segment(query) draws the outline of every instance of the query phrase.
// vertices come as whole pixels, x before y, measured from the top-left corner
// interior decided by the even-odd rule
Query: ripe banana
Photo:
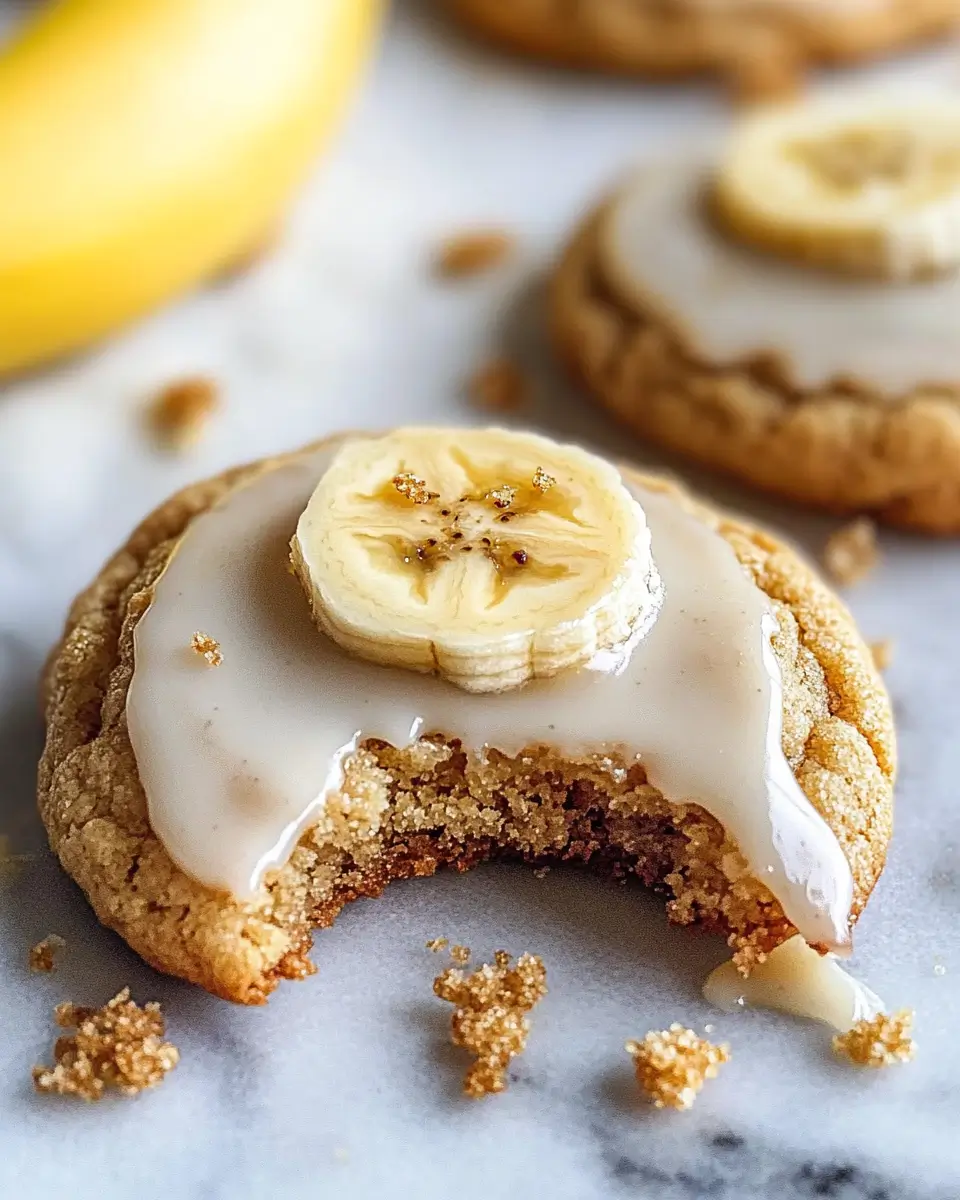
[[[347,441],[323,476],[301,518],[291,544],[291,558],[320,630],[350,652],[377,663],[437,674],[470,692],[499,692],[588,663],[601,650],[623,645],[655,615],[660,596],[644,514],[612,466],[576,447],[561,446],[541,436],[500,430],[407,429],[378,438]]]
[[[381,0],[52,0],[0,53],[0,322],[0,374],[22,369],[83,346],[228,265],[266,239],[338,115],[373,35]]]
[[[880,99],[872,97],[764,110],[744,120],[732,138],[715,180],[712,201],[721,223],[737,237],[761,249],[845,273],[900,280],[941,272],[960,265],[960,102],[946,96]]]

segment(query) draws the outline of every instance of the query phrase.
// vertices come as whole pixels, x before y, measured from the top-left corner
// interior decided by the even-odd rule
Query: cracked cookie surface
[[[261,1003],[282,978],[301,978],[314,969],[307,956],[314,928],[328,926],[349,899],[378,895],[392,879],[429,875],[445,864],[461,870],[498,855],[544,865],[573,859],[621,877],[629,874],[666,893],[672,920],[698,924],[727,936],[744,969],[794,932],[772,895],[748,875],[744,861],[718,822],[696,804],[672,804],[648,783],[642,765],[597,755],[571,760],[538,746],[511,758],[494,751],[482,757],[436,732],[403,751],[368,740],[347,764],[341,793],[330,798],[323,821],[305,833],[289,861],[246,902],[206,888],[179,870],[154,834],[126,727],[125,701],[133,669],[133,630],[150,603],[153,587],[188,524],[266,464],[235,469],[173,496],[143,523],[75,603],[45,676],[47,740],[39,771],[38,804],[53,847],[68,873],[81,885],[102,922],[117,931],[150,963],[237,1002]],[[774,644],[784,683],[783,750],[805,792],[835,833],[852,867],[857,918],[882,868],[891,829],[895,754],[890,706],[868,650],[843,606],[791,550],[762,532],[699,504],[671,482],[626,474],[646,487],[664,491],[727,539],[746,570],[773,602],[780,628]]]

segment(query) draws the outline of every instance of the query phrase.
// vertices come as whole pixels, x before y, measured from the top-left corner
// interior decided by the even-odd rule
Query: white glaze
[[[156,587],[153,602],[135,630],[135,669],[127,700],[128,726],[154,829],[180,867],[201,881],[245,897],[255,891],[267,871],[283,863],[303,830],[318,818],[325,794],[338,783],[341,762],[362,737],[379,737],[399,747],[432,730],[461,738],[467,747],[495,746],[508,754],[544,742],[571,754],[617,748],[642,755],[650,780],[671,799],[696,798],[736,839],[754,874],[768,885],[798,929],[811,941],[837,946],[847,942],[853,879],[838,842],[798,786],[780,748],[782,705],[779,673],[769,640],[774,621],[765,596],[752,584],[728,544],[666,496],[629,486],[645,510],[666,595],[658,619],[628,659],[497,695],[472,695],[434,677],[388,669],[347,656],[312,626],[305,598],[286,568],[289,537],[333,451],[323,448],[261,474],[192,523]],[[213,669],[189,648],[195,629],[218,639],[224,664]]]
[[[754,968],[748,978],[741,976],[733,962],[723,963],[711,973],[703,987],[704,998],[721,1009],[730,1013],[746,1007],[764,1007],[825,1022],[842,1033],[862,1019],[869,1019],[884,1011],[884,1004],[877,995],[846,972],[832,955],[820,955],[799,936],[794,936],[776,948],[761,965]]]
[[[605,216],[600,233],[601,266],[608,281],[629,305],[656,313],[679,332],[686,346],[707,363],[726,368],[772,352],[781,359],[789,381],[800,389],[823,389],[840,379],[857,379],[891,400],[925,385],[960,387],[960,275],[898,284],[842,278],[755,252],[721,233],[711,222],[704,199],[710,169],[706,154],[695,159],[662,163],[638,173],[621,189]]]

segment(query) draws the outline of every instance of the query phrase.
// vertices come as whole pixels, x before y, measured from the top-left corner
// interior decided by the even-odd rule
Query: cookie
[[[447,8],[482,35],[517,51],[571,66],[670,78],[708,70],[732,78],[749,92],[776,91],[791,85],[805,64],[839,63],[871,58],[948,31],[960,18],[958,0],[877,0],[866,5],[855,0],[735,0],[718,5],[701,0],[576,0],[444,0]]]
[[[212,726],[211,689],[234,690],[227,670],[234,664],[242,691],[245,670],[271,701],[260,710],[267,725],[288,700],[298,663],[282,653],[265,669],[248,635],[232,637],[225,614],[233,604],[244,622],[267,575],[289,609],[276,616],[277,636],[318,638],[297,581],[286,571],[287,545],[319,470],[339,444],[331,443],[241,468],[185,489],[149,516],[74,604],[45,675],[47,738],[39,772],[38,805],[53,848],[101,918],[152,965],[239,1003],[262,1003],[282,978],[301,978],[313,969],[307,956],[314,930],[329,925],[350,899],[378,896],[391,880],[431,874],[443,865],[462,870],[499,855],[540,865],[573,860],[622,877],[629,874],[665,893],[671,918],[726,935],[745,970],[796,931],[769,888],[754,875],[724,825],[699,803],[674,803],[651,783],[651,769],[618,753],[567,753],[543,744],[477,754],[449,729],[427,730],[404,747],[368,737],[348,753],[337,788],[284,854],[244,895],[198,881],[210,853],[230,870],[232,849],[249,850],[249,833],[219,826],[215,840],[184,841],[161,804],[164,771],[172,771],[174,816],[205,822],[218,768],[215,752],[198,763],[185,750],[171,763],[167,738],[181,719]],[[855,923],[882,869],[891,829],[895,748],[889,703],[872,661],[845,607],[793,552],[773,537],[700,504],[674,483],[623,471],[624,486],[643,493],[660,522],[676,520],[693,539],[706,538],[748,594],[777,618],[772,645],[782,695],[771,693],[783,726],[773,757],[781,756],[809,822],[821,823],[851,878],[842,916]],[[223,609],[203,609],[212,588],[201,585],[194,596],[171,574],[211,560],[203,539],[253,511],[268,522],[276,487],[290,504],[239,560],[255,591],[240,597],[225,565]],[[391,686],[436,690],[445,711],[499,714],[500,696],[474,697],[434,678],[395,670]],[[173,719],[163,694],[151,696],[150,669],[191,680]],[[258,822],[264,794],[243,795],[236,819]],[[190,630],[202,620],[201,636],[218,639],[211,659],[190,645]],[[352,673],[385,670],[323,648]],[[190,771],[211,772],[208,792],[189,790]],[[162,639],[169,623],[184,625],[174,650]],[[334,687],[318,711],[334,711],[341,702]],[[286,731],[282,723],[266,731],[267,750]],[[256,721],[242,753],[258,753]],[[177,864],[197,849],[191,875]],[[157,712],[166,713],[171,724],[159,731]],[[687,731],[674,729],[674,743],[682,746]],[[178,599],[167,605],[165,580]],[[144,754],[144,735],[158,738]]]
[[[960,346],[954,316],[960,304],[960,277],[955,271],[933,277],[892,281],[834,273],[756,250],[721,227],[709,199],[709,182],[716,165],[713,154],[696,154],[645,168],[626,182],[585,220],[561,258],[551,288],[550,323],[557,352],[590,395],[638,435],[773,494],[839,514],[865,513],[891,524],[941,536],[960,533]]]

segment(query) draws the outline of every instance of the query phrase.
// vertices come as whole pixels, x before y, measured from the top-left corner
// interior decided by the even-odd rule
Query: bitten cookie
[[[592,396],[638,434],[770,492],[837,513],[867,513],[889,523],[937,534],[960,533],[960,108],[954,101],[859,98],[852,102],[774,109],[742,121],[725,152],[697,152],[639,170],[587,219],[562,257],[552,287],[551,324],[558,352]]]
[[[573,66],[669,78],[708,70],[730,78],[748,92],[773,92],[791,86],[804,66],[821,62],[838,63],[867,59],[946,32],[960,20],[959,0],[734,0],[720,4],[699,0],[574,0],[443,0],[447,8],[483,35],[523,53]]]
[[[146,520],[75,602],[45,676],[47,739],[39,774],[39,808],[54,850],[104,922],[150,963],[237,1002],[261,1003],[281,980],[309,974],[311,937],[355,897],[376,897],[391,881],[503,856],[539,864],[571,860],[638,879],[666,894],[671,918],[726,935],[745,970],[796,931],[771,889],[780,867],[750,865],[729,828],[764,838],[769,805],[759,793],[756,811],[744,811],[752,766],[784,765],[778,796],[792,790],[781,841],[799,837],[806,871],[815,845],[834,863],[813,890],[789,893],[799,923],[815,918],[810,897],[832,892],[842,932],[857,919],[883,867],[891,828],[895,752],[890,703],[847,609],[795,554],[774,538],[698,503],[673,483],[612,468],[574,448],[502,431],[443,434],[453,453],[435,451],[440,431],[417,431],[400,439],[407,469],[370,486],[395,460],[389,435],[366,446],[342,439],[231,471],[175,495]],[[631,636],[644,638],[608,684],[605,665],[537,681],[528,674],[560,669],[527,657],[522,688],[480,696],[443,679],[372,662],[370,612],[355,588],[338,592],[330,557],[354,570],[358,543],[343,533],[352,520],[362,545],[373,600],[408,578],[435,604],[444,570],[468,570],[499,588],[510,572],[504,623],[529,587],[566,605],[580,583],[605,587],[591,563],[549,571],[538,540],[574,521],[588,559],[595,531],[618,521],[613,555],[627,555],[638,586],[618,609],[645,613]],[[293,825],[273,785],[313,746],[287,737],[350,721],[355,696],[381,710],[379,732],[349,749],[322,808],[305,807]],[[648,765],[617,753],[570,749],[607,707],[611,735],[640,723],[672,761]],[[730,759],[734,766],[730,822],[653,784],[699,764],[708,793]],[[641,687],[639,671],[666,673],[679,690],[632,714],[611,687]],[[770,670],[774,746],[764,749],[764,727],[739,732]],[[728,692],[735,711],[694,713],[685,689],[709,669],[711,698]],[[759,625],[739,630],[744,606],[775,620],[771,659],[759,659]],[[405,745],[388,741],[390,721],[409,730],[408,698],[429,723]],[[392,555],[396,538],[423,522],[422,553]],[[693,565],[704,616],[686,612],[681,590]],[[689,619],[705,622],[711,653],[699,656]],[[466,741],[470,726],[501,748],[479,752]],[[449,627],[447,636],[476,662],[477,644]],[[294,535],[294,565],[317,595],[309,598],[286,566]],[[497,480],[514,468],[517,479],[489,488],[478,445]],[[318,696],[303,689],[316,668],[329,685]],[[671,661],[673,646],[692,654],[686,675]],[[729,621],[730,666],[715,635]],[[280,827],[295,830],[286,849],[275,847]],[[313,624],[315,620],[336,626],[334,645]],[[481,629],[488,647],[504,630]],[[686,719],[657,725],[676,708]],[[364,620],[367,643],[353,648]],[[589,489],[606,488],[592,508]]]

